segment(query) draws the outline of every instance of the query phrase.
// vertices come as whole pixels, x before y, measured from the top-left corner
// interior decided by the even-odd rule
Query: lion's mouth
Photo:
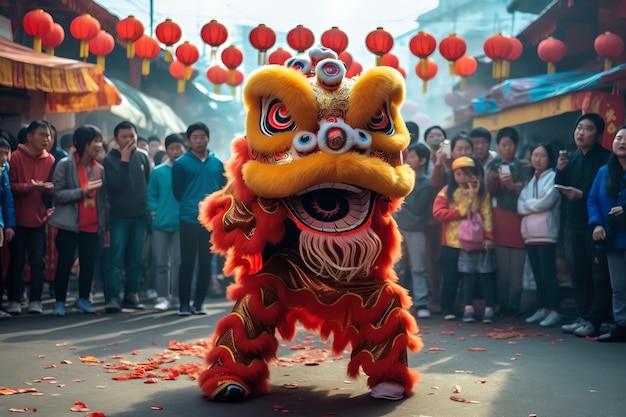
[[[333,183],[320,184],[310,187],[294,196],[285,199],[286,206],[299,226],[320,233],[343,233],[356,231],[368,223],[371,213],[375,194],[369,190],[343,183]]]

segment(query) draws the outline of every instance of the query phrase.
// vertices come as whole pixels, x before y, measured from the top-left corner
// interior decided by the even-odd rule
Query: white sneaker
[[[587,321],[583,326],[581,326],[574,331],[574,334],[581,337],[593,336],[598,334],[599,330],[599,329],[594,326],[591,322]]]
[[[31,314],[42,314],[43,312],[43,307],[41,301],[31,301],[29,304],[28,309],[28,313]]]
[[[0,310],[0,319],[7,319],[12,317],[11,314],[8,313],[2,310]]]
[[[547,309],[543,308],[542,309],[538,309],[535,313],[526,319],[525,320],[526,323],[531,323],[541,321],[545,319],[548,315],[549,314]]]
[[[164,297],[158,297],[156,300],[154,307],[155,310],[165,311],[169,309],[170,308],[170,304],[168,299]]]
[[[20,315],[22,310],[21,303],[13,301],[10,301],[5,311],[8,313],[12,315]]]
[[[582,326],[586,324],[587,321],[581,317],[580,317],[573,323],[561,326],[561,330],[567,333],[572,333],[577,329]]]
[[[431,314],[429,310],[425,309],[419,309],[417,312],[417,317],[422,319],[426,319],[431,317]]]
[[[152,300],[154,300],[158,298],[159,297],[157,291],[154,289],[151,288],[146,291],[146,298]]]
[[[551,326],[559,323],[561,319],[560,318],[560,314],[555,311],[551,311],[546,318],[539,323],[540,326],[545,327]]]

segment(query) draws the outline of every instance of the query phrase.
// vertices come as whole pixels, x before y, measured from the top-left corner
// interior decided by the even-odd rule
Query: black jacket
[[[571,201],[564,196],[562,199],[564,218],[562,222],[566,228],[582,230],[588,228],[587,198],[598,170],[607,163],[609,157],[612,153],[603,147],[599,143],[584,154],[579,150],[569,157],[569,161],[567,166],[564,170],[556,172],[555,183],[561,185],[572,186],[581,190],[584,198]]]
[[[103,164],[107,179],[106,185],[108,193],[110,210],[109,217],[128,218],[134,218],[142,216],[147,216],[148,212],[147,207],[147,186],[151,172],[151,167],[148,155],[143,151],[139,150],[135,150],[132,154],[129,162],[122,162],[120,150],[114,149],[103,159]]]

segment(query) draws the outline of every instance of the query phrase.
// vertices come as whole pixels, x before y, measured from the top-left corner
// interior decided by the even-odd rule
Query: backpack
[[[461,221],[458,227],[457,232],[461,247],[462,250],[469,252],[481,251],[483,249],[484,231],[484,226],[482,217],[478,212],[474,213],[470,212],[467,217]]]

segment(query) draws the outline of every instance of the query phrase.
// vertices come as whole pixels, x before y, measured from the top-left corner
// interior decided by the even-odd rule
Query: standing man
[[[469,132],[469,136],[473,143],[473,159],[482,165],[484,173],[486,172],[490,163],[497,157],[497,152],[490,150],[492,137],[490,132],[485,127],[478,127],[473,129]]]
[[[574,323],[564,325],[560,328],[567,333],[575,333],[580,336],[591,336],[597,333],[602,322],[610,318],[612,296],[606,254],[602,251],[595,250],[591,232],[588,225],[587,198],[598,170],[607,162],[611,152],[601,146],[600,142],[605,128],[605,122],[599,114],[587,113],[578,118],[574,132],[574,140],[578,149],[571,157],[564,151],[559,152],[555,184],[572,187],[568,189],[557,188],[564,196],[564,235],[566,256],[569,262],[571,279],[574,290],[578,318]]]
[[[200,201],[210,194],[218,190],[226,184],[223,162],[207,149],[210,137],[209,128],[203,123],[198,122],[189,126],[186,132],[189,150],[174,162],[172,169],[172,184],[174,195],[180,204],[180,241],[181,261],[179,277],[180,316],[188,316],[192,314],[206,314],[203,306],[207,293],[212,274],[211,266],[212,256],[210,249],[210,234],[197,220],[199,212],[198,205]],[[198,263],[198,273],[193,312],[190,305],[193,271],[197,259]]]
[[[8,277],[8,296],[9,304],[6,311],[11,314],[21,314],[21,301],[24,285],[24,270],[27,254],[31,270],[28,313],[41,314],[43,310],[41,300],[45,266],[46,232],[45,225],[51,213],[45,206],[44,197],[51,199],[55,188],[51,182],[55,158],[47,152],[51,139],[50,125],[41,119],[30,123],[26,131],[26,144],[20,144],[17,150],[12,156],[9,173],[10,185],[14,195],[16,222],[15,238],[12,242],[11,249],[12,276]]]
[[[103,161],[107,180],[106,184],[109,200],[110,256],[108,269],[104,279],[105,311],[110,313],[119,312],[121,307],[141,310],[146,307],[139,300],[139,282],[142,270],[142,251],[148,223],[147,196],[147,187],[151,171],[151,164],[146,153],[137,150],[137,128],[127,120],[115,126],[114,135],[119,148],[111,150]],[[125,272],[124,299],[120,299],[122,273]]]

